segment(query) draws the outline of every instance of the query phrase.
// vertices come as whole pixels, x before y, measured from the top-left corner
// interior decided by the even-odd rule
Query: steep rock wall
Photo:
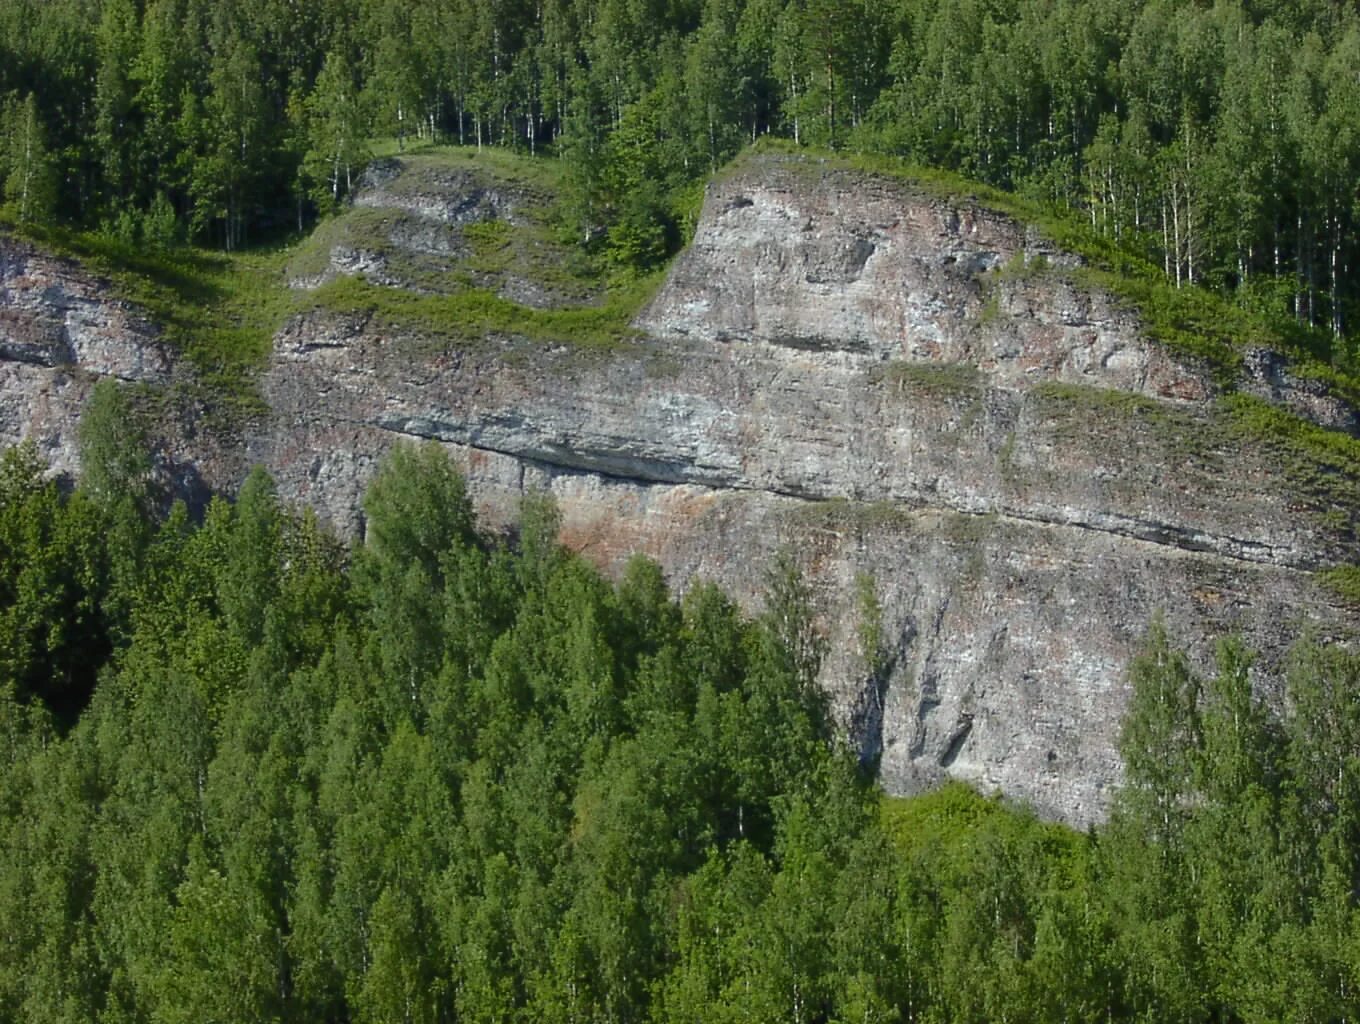
[[[948,774],[1004,791],[1076,824],[1102,816],[1120,772],[1114,744],[1126,695],[1124,668],[1157,613],[1207,661],[1210,636],[1237,631],[1262,652],[1260,685],[1274,686],[1281,652],[1300,627],[1343,632],[1347,615],[1316,584],[1311,572],[1354,555],[1350,526],[1303,513],[1286,469],[1243,440],[1216,399],[1211,376],[1147,340],[1137,317],[1108,296],[1078,287],[1068,272],[1078,262],[1008,218],[895,183],[805,162],[766,158],[711,186],[695,238],[638,322],[642,340],[610,354],[499,337],[451,348],[375,322],[317,314],[294,322],[280,337],[264,388],[283,428],[260,435],[257,452],[293,494],[356,529],[358,493],[380,454],[399,437],[435,438],[459,453],[486,516],[504,523],[526,489],[549,489],[563,508],[567,543],[613,570],[637,550],[658,559],[676,584],[709,577],[756,605],[763,572],[780,548],[796,551],[817,586],[833,650],[823,674],[842,717],[891,790],[908,791]],[[1324,422],[1345,424],[1349,409],[1315,387],[1299,385],[1280,360],[1257,353],[1248,387]],[[883,611],[887,673],[868,679],[853,591],[861,573],[874,581]]]
[[[79,474],[78,427],[81,413],[96,383],[108,378],[132,389],[154,450],[150,454],[163,498],[184,498],[199,511],[214,494],[233,491],[249,467],[240,430],[228,426],[197,382],[193,370],[163,338],[161,328],[134,305],[115,297],[110,282],[69,259],[56,256],[0,231],[0,446],[31,440],[56,476],[71,479]]]
[[[639,550],[658,560],[677,587],[709,577],[757,607],[763,573],[780,550],[793,550],[813,581],[832,648],[822,674],[840,715],[865,757],[878,758],[886,787],[904,793],[950,775],[1030,801],[1044,813],[1082,825],[1103,815],[1120,773],[1115,740],[1127,696],[1124,668],[1156,614],[1206,662],[1212,636],[1236,631],[1261,652],[1257,683],[1272,690],[1285,646],[1305,626],[1325,637],[1347,633],[1349,615],[1316,583],[1315,570],[1356,557],[1355,507],[1306,508],[1288,466],[1244,437],[1207,373],[1148,341],[1137,316],[1107,295],[1077,285],[1076,260],[1006,217],[896,182],[814,162],[763,156],[710,186],[695,238],[638,322],[638,341],[607,352],[500,336],[456,344],[371,318],[312,312],[287,324],[259,384],[271,412],[248,431],[244,451],[228,458],[172,423],[175,450],[217,484],[254,460],[271,468],[285,497],[314,506],[344,530],[362,530],[359,496],[384,452],[406,438],[434,438],[459,456],[487,521],[508,524],[523,493],[547,489],[563,509],[565,542],[612,571]],[[1270,353],[1250,353],[1242,386],[1332,428],[1354,429],[1354,411]],[[38,368],[47,384],[6,393],[5,438],[43,433],[42,388],[101,372],[136,377],[64,349]],[[100,321],[132,362],[158,350],[151,333],[114,304]],[[857,579],[873,581],[886,645],[873,659],[861,650]],[[23,275],[0,263],[0,317],[24,307]],[[6,328],[17,337],[60,337],[61,327],[42,327]],[[27,366],[0,347],[0,373]],[[61,398],[68,428],[80,394]]]

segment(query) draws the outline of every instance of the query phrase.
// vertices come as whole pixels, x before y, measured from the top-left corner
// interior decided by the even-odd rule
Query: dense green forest
[[[787,558],[770,567],[766,613],[752,620],[709,585],[673,598],[655,565],[639,559],[613,586],[556,544],[557,514],[546,498],[528,500],[513,538],[479,532],[462,480],[438,446],[399,448],[366,496],[367,541],[351,549],[282,507],[263,471],[193,524],[179,506],[161,516],[121,391],[103,384],[82,427],[86,477],[70,494],[44,478],[34,450],[16,447],[0,465],[0,1021],[733,1022],[1035,1021],[1354,1021],[1360,1014],[1360,657],[1302,642],[1292,658],[1282,717],[1253,700],[1246,652],[1225,641],[1214,674],[1199,677],[1156,627],[1130,673],[1134,692],[1121,743],[1129,772],[1108,825],[1082,835],[955,786],[911,801],[883,801],[866,766],[835,740],[814,678],[820,649],[810,593]]]
[[[1096,230],[1150,257],[1170,281],[1217,287],[1249,306],[1345,335],[1360,296],[1354,277],[1360,208],[1360,13],[1343,0],[1028,0],[198,0],[3,0],[0,4],[0,179],[11,217],[28,222],[51,218],[157,246],[190,239],[231,248],[302,225],[343,198],[371,153],[370,139],[458,141],[553,154],[571,167],[573,227],[582,239],[645,266],[675,246],[686,188],[754,138],[771,133],[821,147],[897,155],[923,165],[946,167],[1078,213]]]

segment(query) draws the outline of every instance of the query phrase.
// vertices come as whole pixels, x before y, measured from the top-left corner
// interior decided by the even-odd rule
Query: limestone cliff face
[[[678,588],[705,577],[758,605],[763,572],[780,550],[792,550],[813,580],[832,647],[823,675],[844,723],[866,757],[878,757],[885,786],[902,793],[951,775],[1032,802],[1043,812],[1081,825],[1102,816],[1120,772],[1115,743],[1127,693],[1124,670],[1155,614],[1206,660],[1212,636],[1236,631],[1261,652],[1259,685],[1276,687],[1280,654],[1304,624],[1331,636],[1346,632],[1348,616],[1315,581],[1315,570],[1357,557],[1352,508],[1308,514],[1286,467],[1244,439],[1208,374],[1147,340],[1137,317],[1108,296],[1075,285],[1076,260],[1006,217],[894,182],[811,162],[764,156],[711,185],[694,241],[637,323],[639,341],[608,353],[500,336],[452,346],[365,318],[314,312],[282,330],[260,385],[271,412],[250,432],[246,456],[269,466],[287,497],[312,505],[345,530],[362,528],[358,499],[381,454],[404,438],[435,438],[457,453],[487,519],[507,523],[526,490],[548,489],[562,506],[565,542],[611,570],[638,550],[658,560]],[[1270,353],[1252,353],[1242,386],[1334,429],[1354,429],[1354,412]],[[872,580],[882,611],[883,651],[862,652],[857,580]],[[6,392],[6,408],[38,425],[31,392]],[[112,311],[106,323],[137,352],[154,350],[154,338],[117,327]],[[14,273],[0,279],[0,311],[14,307]]]
[[[0,236],[0,440],[7,444],[30,437],[57,472],[71,473],[78,467],[73,423],[94,381],[104,375],[130,382],[169,382],[173,357],[158,341],[158,330],[134,309],[106,298],[104,285],[71,263]]]

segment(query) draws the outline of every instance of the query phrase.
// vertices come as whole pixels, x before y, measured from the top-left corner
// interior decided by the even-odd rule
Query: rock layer
[[[501,336],[452,345],[367,318],[312,312],[286,325],[260,385],[271,413],[251,431],[245,453],[273,470],[285,497],[314,506],[344,530],[362,529],[359,495],[384,452],[404,438],[434,438],[458,454],[487,521],[507,524],[526,490],[549,490],[563,509],[565,542],[612,571],[638,551],[657,559],[677,587],[710,578],[758,607],[763,573],[780,550],[793,550],[814,582],[832,649],[822,673],[841,718],[865,757],[878,759],[887,789],[905,793],[949,775],[1032,802],[1042,813],[1082,825],[1103,816],[1120,773],[1115,741],[1127,693],[1124,668],[1156,614],[1206,662],[1214,635],[1237,631],[1260,652],[1258,684],[1275,688],[1282,651],[1302,627],[1339,636],[1349,616],[1315,580],[1316,570],[1356,556],[1349,514],[1308,515],[1287,466],[1244,438],[1209,374],[1149,341],[1136,315],[1109,296],[1078,285],[1077,260],[1005,216],[894,181],[815,162],[762,156],[711,185],[694,239],[638,322],[639,340],[607,352]],[[1333,428],[1353,427],[1355,412],[1270,353],[1252,353],[1243,386]],[[860,580],[872,581],[882,613],[883,651],[861,651]],[[132,351],[155,351],[154,335],[107,320]],[[7,392],[7,407],[42,423],[32,391]],[[15,310],[15,274],[4,271],[0,310]],[[8,438],[38,429],[4,424]]]

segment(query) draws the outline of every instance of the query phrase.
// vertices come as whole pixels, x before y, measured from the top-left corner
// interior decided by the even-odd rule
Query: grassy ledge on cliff
[[[192,367],[203,398],[220,411],[250,414],[264,411],[254,380],[268,362],[275,336],[290,318],[311,312],[355,314],[425,343],[472,344],[494,335],[608,350],[635,337],[629,323],[661,281],[661,272],[645,276],[607,275],[592,255],[566,236],[560,204],[564,186],[558,161],[520,157],[497,150],[426,146],[372,164],[353,200],[302,237],[226,252],[191,246],[164,247],[136,244],[102,233],[0,222],[0,230],[9,231],[107,281],[112,297],[136,305]]]

